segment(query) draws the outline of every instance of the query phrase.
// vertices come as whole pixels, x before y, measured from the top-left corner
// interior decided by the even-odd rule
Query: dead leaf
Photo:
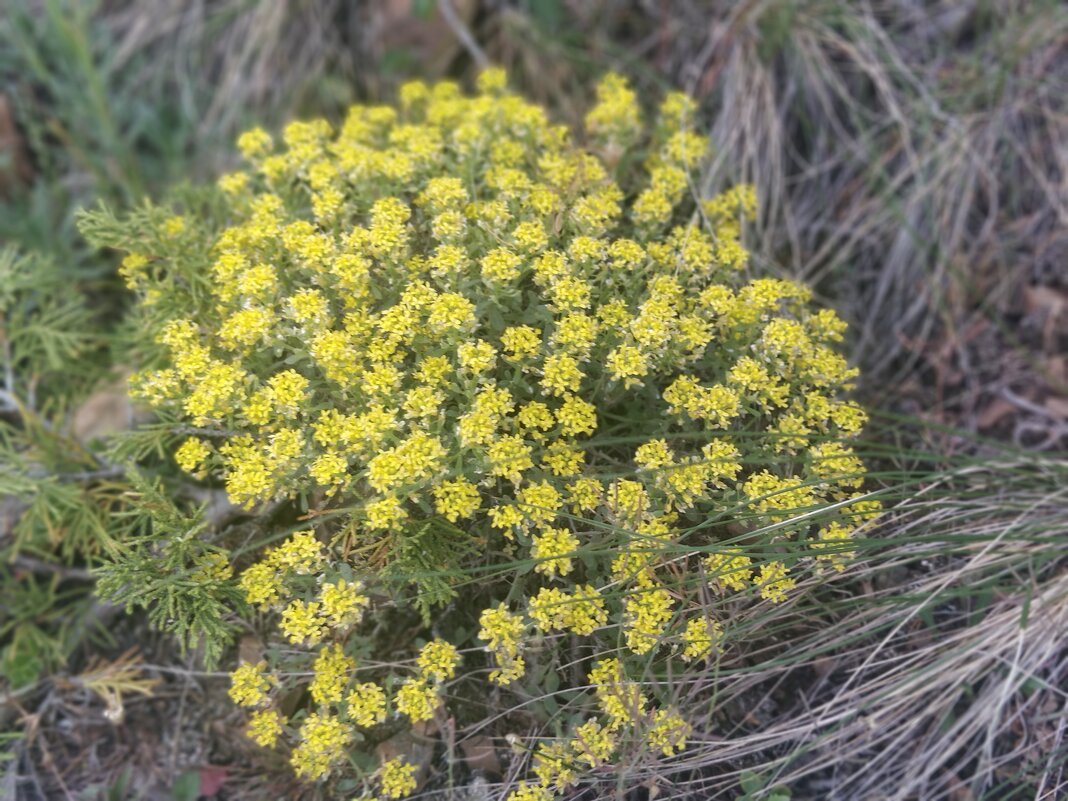
[[[1045,410],[1049,412],[1051,416],[1059,420],[1064,421],[1068,420],[1068,398],[1054,396],[1046,399],[1044,403]]]
[[[1016,406],[1003,398],[998,397],[993,399],[987,404],[983,410],[979,412],[976,418],[976,424],[980,430],[985,430],[993,427],[1004,418],[1016,412]]]
[[[1043,329],[1043,346],[1046,353],[1055,351],[1056,338],[1062,318],[1068,323],[1068,317],[1065,313],[1068,309],[1068,293],[1051,287],[1043,286],[1029,286],[1024,289],[1024,301],[1027,312],[1035,314],[1040,314],[1044,316]]]
[[[1068,385],[1068,358],[1062,355],[1054,355],[1045,358],[1044,373],[1046,378],[1049,383],[1055,386],[1063,386]]]
[[[72,422],[72,432],[75,438],[86,444],[94,440],[131,428],[134,422],[134,409],[130,401],[125,380],[102,387],[87,398],[74,414]]]
[[[261,639],[253,635],[245,635],[240,638],[238,645],[238,662],[255,664],[264,658],[264,646]]]
[[[838,660],[832,657],[825,657],[814,660],[813,664],[813,668],[818,677],[825,680],[838,666]]]
[[[947,771],[943,776],[945,782],[947,793],[947,797],[953,801],[974,801],[974,795],[968,786],[964,784],[956,774]]]
[[[1024,287],[1024,299],[1025,307],[1028,313],[1037,313],[1058,314],[1068,307],[1068,293],[1052,287],[1037,285]]]
[[[0,196],[7,196],[12,189],[29,184],[33,177],[33,170],[24,141],[15,123],[7,97],[0,94]]]
[[[501,774],[501,765],[492,739],[484,735],[478,735],[473,737],[462,740],[459,744],[465,761],[472,770],[481,771],[484,775],[497,776]]]

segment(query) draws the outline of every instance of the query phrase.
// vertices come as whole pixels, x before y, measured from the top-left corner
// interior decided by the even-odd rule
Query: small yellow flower
[[[496,67],[489,67],[482,70],[479,74],[477,80],[477,87],[480,92],[484,94],[495,94],[499,93],[505,89],[507,85],[507,73],[502,68]]]
[[[397,758],[385,762],[380,769],[379,779],[383,796],[389,799],[399,799],[411,794],[417,788],[417,782],[415,778],[416,766],[405,762]]]
[[[683,660],[688,662],[705,660],[712,654],[722,637],[722,628],[718,621],[702,616],[689,620],[682,635],[683,648],[682,655]]]
[[[589,681],[594,690],[602,711],[608,716],[609,722],[607,728],[611,731],[616,731],[626,726],[631,726],[645,716],[645,709],[648,702],[637,683],[627,678],[619,659],[611,658],[598,661],[588,675]]]
[[[481,263],[483,276],[487,281],[496,282],[508,282],[515,281],[520,275],[521,258],[507,248],[498,248],[491,251],[483,258]]]
[[[647,734],[647,741],[652,748],[659,751],[665,756],[671,756],[684,748],[692,727],[674,709],[660,709],[653,712],[653,724]]]
[[[257,706],[266,700],[268,692],[274,680],[267,672],[267,662],[262,660],[257,663],[245,663],[241,665],[230,674],[231,684],[229,691],[229,695],[234,702],[243,706]]]
[[[516,789],[509,793],[505,801],[552,801],[556,796],[550,789],[540,784],[531,784],[525,781],[520,781]]]
[[[474,515],[481,503],[480,495],[476,486],[466,479],[461,478],[441,482],[433,488],[436,510],[452,523],[462,518],[466,519]]]
[[[237,147],[245,158],[249,160],[254,160],[268,153],[273,147],[272,138],[261,128],[254,128],[241,134],[237,141]]]
[[[173,216],[164,221],[163,228],[165,234],[169,237],[175,237],[182,233],[186,227],[185,219],[180,216]]]
[[[572,532],[564,528],[546,528],[534,536],[532,548],[532,557],[536,560],[535,571],[550,576],[567,576],[574,567],[570,555],[579,549],[579,542]]]
[[[733,590],[744,590],[752,576],[751,558],[743,554],[736,548],[729,548],[722,552],[710,554],[705,560],[705,567],[712,579]]]
[[[329,624],[335,627],[356,624],[361,621],[365,610],[370,602],[369,597],[362,593],[363,585],[358,582],[350,582],[340,579],[335,582],[324,584],[320,592],[321,614],[328,619]]]
[[[191,474],[195,474],[202,470],[204,464],[211,455],[211,450],[205,441],[199,438],[194,437],[186,440],[175,452],[175,459],[179,467]]]
[[[650,579],[640,577],[634,589],[629,592],[624,602],[624,622],[627,645],[637,654],[645,654],[657,645],[671,618],[675,601],[667,589]]]
[[[579,759],[586,762],[593,768],[608,762],[616,746],[616,738],[613,732],[604,727],[596,719],[591,719],[577,727],[570,745]]]
[[[313,780],[323,777],[337,764],[343,760],[346,748],[351,740],[353,732],[349,726],[333,715],[314,712],[307,716],[300,727],[299,733],[300,741],[291,756],[291,763],[298,774]]]
[[[487,452],[487,456],[490,462],[490,474],[508,479],[514,483],[519,483],[523,471],[533,467],[532,450],[519,436],[505,436],[490,444]]]
[[[283,577],[274,565],[264,561],[252,565],[243,572],[239,581],[248,603],[265,608],[272,605],[280,600],[283,589]]]
[[[245,733],[255,742],[262,747],[273,748],[282,732],[282,726],[284,719],[279,712],[273,709],[258,710],[251,716]]]
[[[553,354],[546,359],[541,383],[546,392],[558,396],[564,395],[578,391],[583,377],[576,360],[570,354]]]
[[[292,571],[297,574],[305,575],[316,571],[322,564],[325,558],[322,546],[312,531],[295,533],[281,545],[268,552],[267,561],[276,567]]]
[[[452,678],[460,661],[460,656],[455,646],[443,640],[436,639],[423,646],[418,656],[417,663],[422,676],[437,681],[446,681]]]
[[[525,671],[525,665],[520,652],[526,625],[521,616],[507,610],[503,603],[494,608],[486,609],[481,613],[479,639],[487,642],[486,648],[495,658],[497,666],[490,674],[490,682],[506,685],[521,677]]]
[[[532,771],[542,786],[565,789],[576,783],[578,776],[576,755],[572,752],[567,743],[557,741],[549,742],[542,742],[538,744],[534,754]]]
[[[575,436],[581,434],[592,434],[597,426],[596,409],[594,405],[574,395],[566,395],[562,404],[555,414],[560,426],[561,432],[566,436]]]
[[[776,603],[780,603],[786,600],[787,593],[796,586],[796,580],[788,575],[788,570],[782,562],[774,561],[762,565],[759,574],[755,580],[755,584],[760,587],[760,593],[762,597]]]
[[[316,602],[305,602],[299,599],[293,601],[283,610],[280,625],[281,630],[293,644],[306,644],[313,645],[318,643],[324,635],[324,624],[320,615],[320,604]]]
[[[346,706],[348,718],[357,726],[368,727],[375,725],[384,721],[386,716],[386,695],[380,686],[374,683],[369,682],[356,685],[346,697]]]
[[[322,705],[340,703],[346,685],[356,666],[355,660],[345,655],[339,645],[335,643],[320,650],[319,654],[314,664],[314,676],[309,688],[310,694],[315,702]]]
[[[440,704],[437,688],[422,678],[413,678],[405,681],[397,692],[395,700],[396,707],[399,712],[407,716],[415,723],[432,719],[436,710]]]

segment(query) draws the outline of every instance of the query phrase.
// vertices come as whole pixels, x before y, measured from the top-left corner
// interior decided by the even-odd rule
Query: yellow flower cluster
[[[370,602],[362,582],[340,578],[322,583],[317,592],[309,595],[302,578],[315,573],[327,566],[323,547],[312,532],[300,532],[292,536],[281,545],[268,551],[263,560],[252,565],[243,572],[239,582],[249,602],[262,608],[281,610],[281,630],[292,643],[316,645],[328,631],[341,632],[360,622]]]
[[[369,728],[385,721],[388,703],[386,691],[376,682],[351,683],[357,669],[357,660],[346,654],[339,642],[321,647],[314,661],[312,679],[307,689],[319,710],[308,715],[298,729],[298,743],[291,756],[291,763],[298,774],[314,779],[324,777],[338,765],[354,735],[354,727]],[[416,722],[432,719],[440,703],[440,684],[453,678],[462,658],[455,646],[436,638],[423,646],[416,659],[418,675],[403,681],[392,700],[397,711]],[[279,678],[268,670],[268,663],[264,660],[257,663],[243,663],[231,675],[230,697],[239,705],[261,707],[268,703],[271,689],[281,684]],[[274,708],[262,708],[252,714],[246,732],[260,746],[272,747],[283,732],[284,718]],[[413,767],[398,763],[384,765],[380,777],[382,791],[387,798],[400,798],[414,789]]]
[[[415,776],[416,766],[405,762],[400,759],[392,759],[383,764],[380,770],[380,782],[382,795],[388,799],[399,799],[411,794],[417,787]]]
[[[256,706],[265,701],[271,685],[270,678],[266,673],[267,667],[266,661],[261,661],[257,663],[245,663],[239,666],[231,675],[231,685],[229,692],[231,699],[237,704],[244,706]]]
[[[701,617],[695,617],[687,622],[681,638],[684,646],[681,657],[686,661],[705,660],[711,656],[723,636],[722,626],[717,620]]]
[[[309,688],[313,700],[320,705],[340,703],[350,676],[356,669],[356,661],[344,654],[340,645],[336,643],[321,650],[314,664],[314,677]]]
[[[442,640],[433,640],[425,645],[421,650],[417,660],[417,664],[422,676],[435,681],[447,681],[453,677],[460,662],[460,656],[455,646]]]
[[[555,798],[556,792],[574,784],[583,765],[594,767],[607,763],[624,739],[638,738],[643,746],[669,757],[683,749],[692,728],[673,707],[649,710],[649,701],[642,692],[638,683],[627,678],[622,663],[614,658],[600,661],[594,665],[588,677],[604,719],[591,718],[576,727],[571,738],[540,743],[534,752],[532,773],[539,779],[536,784],[523,783],[508,796],[508,801],[523,801]]]
[[[627,597],[625,601],[624,623],[628,647],[636,654],[644,654],[656,646],[671,618],[675,601],[666,588],[651,578],[644,572],[635,583],[635,588]]]
[[[452,679],[460,662],[460,655],[454,645],[438,638],[423,646],[417,658],[418,675],[406,680],[396,694],[396,707],[399,712],[407,716],[415,723],[432,719],[441,702],[441,683]]]
[[[146,298],[142,311],[156,332],[159,367],[134,376],[131,391],[185,429],[197,429],[174,452],[177,465],[197,479],[219,478],[233,501],[248,508],[284,498],[310,504],[319,528],[295,534],[243,571],[239,581],[251,606],[276,616],[288,645],[316,651],[310,697],[319,708],[300,721],[291,761],[301,775],[318,779],[334,769],[358,728],[379,725],[391,709],[415,722],[433,718],[460,662],[455,645],[435,639],[418,653],[418,674],[400,682],[391,700],[377,682],[352,683],[356,667],[351,637],[396,564],[417,564],[406,577],[419,587],[429,572],[471,578],[493,564],[525,565],[509,603],[492,602],[480,615],[478,636],[493,660],[489,681],[506,686],[524,677],[531,643],[616,630],[628,653],[652,660],[666,643],[686,662],[705,660],[722,648],[721,624],[703,614],[687,620],[697,588],[674,577],[703,574],[717,591],[747,592],[777,604],[788,597],[804,564],[845,566],[854,532],[879,512],[861,493],[864,468],[849,444],[866,422],[862,409],[840,397],[857,375],[836,350],[845,326],[832,311],[811,308],[811,293],[797,282],[752,276],[743,242],[745,222],[757,213],[753,187],[740,184],[705,200],[692,196],[710,144],[695,128],[696,105],[683,94],[669,93],[650,122],[625,78],[607,75],[586,118],[584,144],[508,88],[503,72],[488,70],[471,97],[452,83],[405,85],[396,106],[354,106],[338,127],[323,120],[290,123],[277,138],[257,128],[237,141],[249,167],[219,179],[222,225],[164,221],[154,239],[175,252],[132,253],[122,273]],[[608,763],[624,730],[643,733],[647,747],[669,756],[683,747],[688,727],[675,711],[656,708],[618,660],[606,660],[589,675],[603,720],[588,720],[566,740],[542,744],[533,761],[538,783],[520,785],[513,800],[542,799],[577,780],[579,769]],[[237,703],[262,707],[272,687],[263,666],[235,670],[232,695]],[[399,798],[414,787],[411,765],[386,763],[377,776],[382,797]],[[249,725],[252,738],[270,745],[284,732],[281,718],[260,710]],[[159,258],[192,260],[193,287],[145,266]],[[736,508],[746,547],[724,545],[727,529],[708,520]]]
[[[525,674],[525,662],[520,652],[524,634],[528,626],[520,615],[508,611],[506,605],[502,603],[497,607],[484,610],[480,618],[481,630],[477,633],[480,639],[487,642],[487,650],[494,656],[497,666],[490,674],[490,681],[505,686]]]
[[[408,717],[414,722],[419,722],[431,720],[440,703],[438,692],[434,686],[421,678],[412,678],[405,681],[397,692],[396,699],[397,710]]]
[[[346,711],[349,720],[357,726],[367,728],[384,721],[386,716],[386,699],[385,692],[376,683],[368,682],[357,685],[346,697]]]
[[[311,712],[299,727],[299,741],[291,756],[291,762],[297,773],[310,779],[317,779],[327,774],[333,765],[343,758],[345,750],[353,736],[353,730],[340,719],[332,715]]]
[[[273,747],[282,733],[283,718],[277,710],[270,709],[256,711],[251,717],[246,730],[247,735],[256,743],[262,747]]]

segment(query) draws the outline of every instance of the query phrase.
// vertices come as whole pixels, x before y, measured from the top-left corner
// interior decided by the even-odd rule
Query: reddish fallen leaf
[[[210,797],[216,795],[223,785],[228,777],[228,769],[224,766],[205,766],[200,769],[200,796]]]

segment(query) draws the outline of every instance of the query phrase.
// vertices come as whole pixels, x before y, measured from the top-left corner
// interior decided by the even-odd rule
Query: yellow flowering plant
[[[742,239],[744,223],[758,211],[753,189],[741,184],[707,199],[694,194],[710,143],[695,127],[695,102],[681,93],[668,93],[648,123],[633,90],[620,75],[604,77],[580,138],[510,90],[501,70],[489,69],[471,97],[453,83],[404,85],[396,106],[355,106],[337,128],[323,119],[290,123],[278,139],[257,128],[236,143],[248,164],[171,212],[150,206],[120,222],[90,215],[84,225],[99,243],[124,248],[123,276],[140,297],[134,324],[144,334],[146,367],[131,379],[132,394],[155,409],[178,466],[195,481],[220,482],[232,503],[259,517],[271,541],[253,562],[234,560],[254,623],[278,644],[260,663],[235,668],[231,696],[250,710],[248,735],[265,748],[285,744],[294,770],[309,781],[356,781],[368,797],[401,798],[418,786],[417,766],[400,758],[378,765],[368,755],[401,726],[439,720],[452,695],[483,700],[448,707],[466,724],[485,712],[485,684],[527,700],[563,693],[569,714],[542,719],[547,735],[524,747],[526,779],[510,791],[513,801],[552,798],[573,784],[604,776],[642,751],[667,760],[684,748],[691,729],[660,678],[714,659],[730,638],[730,622],[702,599],[742,593],[757,603],[782,603],[805,571],[843,567],[855,532],[879,511],[861,492],[864,468],[849,446],[866,421],[862,409],[841,397],[856,375],[836,349],[846,327],[832,311],[813,308],[810,290],[790,280],[754,276]],[[309,703],[287,718],[279,699],[306,686]],[[404,637],[382,631],[407,610],[419,613]],[[377,660],[385,641],[395,662]]]

